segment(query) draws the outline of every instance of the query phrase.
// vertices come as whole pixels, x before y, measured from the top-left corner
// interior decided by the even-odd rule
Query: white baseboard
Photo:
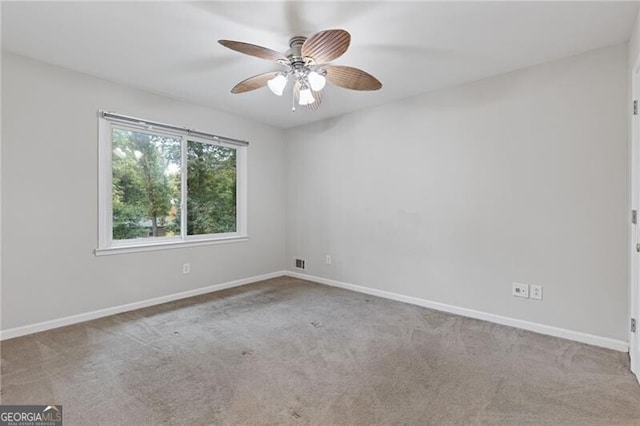
[[[629,347],[627,342],[541,324],[460,307],[399,294],[338,281],[291,271],[286,271],[286,275],[292,277],[350,290],[383,298],[398,301],[471,318],[477,319],[535,332],[541,334],[553,336],[623,352],[628,352]]]
[[[629,347],[627,342],[527,321],[474,310],[385,291],[291,271],[280,271],[261,275],[155,298],[66,317],[18,327],[0,331],[0,340],[5,340],[91,320],[182,299],[253,283],[282,276],[288,276],[350,290],[383,298],[411,304],[458,315],[527,330],[539,333],[624,352],[628,352]]]
[[[270,273],[210,286],[136,302],[75,315],[53,320],[22,326],[0,331],[0,340],[5,340],[65,326],[83,322],[116,314],[161,304],[173,301],[231,288],[286,275],[284,271]]]

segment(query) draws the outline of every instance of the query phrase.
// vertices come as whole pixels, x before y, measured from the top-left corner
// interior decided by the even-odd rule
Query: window
[[[246,143],[174,126],[137,119],[101,111],[99,122],[99,177],[100,183],[99,214],[100,218],[98,254],[154,249],[246,239]]]

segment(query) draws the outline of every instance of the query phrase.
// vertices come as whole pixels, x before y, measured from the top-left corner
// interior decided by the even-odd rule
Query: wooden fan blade
[[[302,47],[301,52],[303,58],[312,58],[316,64],[321,64],[333,61],[346,52],[350,44],[350,35],[347,31],[339,29],[333,29],[319,32],[313,35],[305,41]]]
[[[322,91],[317,92],[312,90],[312,94],[315,100],[316,101],[311,104],[304,105],[309,111],[314,111],[318,109],[322,101]],[[293,89],[294,91],[295,100],[299,100],[301,86],[299,81],[296,81]]]
[[[357,68],[345,66],[324,66],[323,69],[326,70],[326,78],[329,83],[345,88],[355,90],[377,90],[382,87],[382,83],[373,76]]]
[[[281,53],[264,47],[248,43],[241,42],[237,41],[227,40],[218,40],[219,44],[220,44],[232,50],[245,54],[268,60],[278,61],[279,60],[286,60],[285,56]]]
[[[242,81],[235,86],[231,89],[231,93],[237,94],[246,92],[257,89],[266,85],[268,81],[276,76],[279,72],[269,72],[256,75],[248,78]]]
[[[322,91],[312,91],[313,96],[315,100],[316,101],[311,104],[306,105],[307,109],[311,111],[314,111],[318,109],[322,101]]]

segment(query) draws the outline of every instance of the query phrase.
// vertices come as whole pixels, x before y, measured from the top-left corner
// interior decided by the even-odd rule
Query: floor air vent
[[[305,268],[305,260],[296,258],[295,261],[295,266],[297,269],[301,269],[304,270]]]

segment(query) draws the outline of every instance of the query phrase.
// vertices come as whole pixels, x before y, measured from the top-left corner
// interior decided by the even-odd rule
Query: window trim
[[[95,255],[103,255],[168,249],[245,241],[248,241],[247,222],[247,149],[248,143],[219,137],[205,133],[175,126],[131,118],[110,113],[109,117],[101,110],[99,114],[98,131],[98,246],[94,251]],[[181,203],[185,203],[187,194],[186,149],[188,141],[225,146],[236,149],[236,232],[200,235],[186,235],[186,227],[186,208],[181,208],[181,236],[159,237],[151,239],[113,240],[112,175],[112,132],[113,128],[137,131],[145,131],[181,139],[182,164],[181,169]],[[124,117],[126,119],[111,118],[111,116]]]

